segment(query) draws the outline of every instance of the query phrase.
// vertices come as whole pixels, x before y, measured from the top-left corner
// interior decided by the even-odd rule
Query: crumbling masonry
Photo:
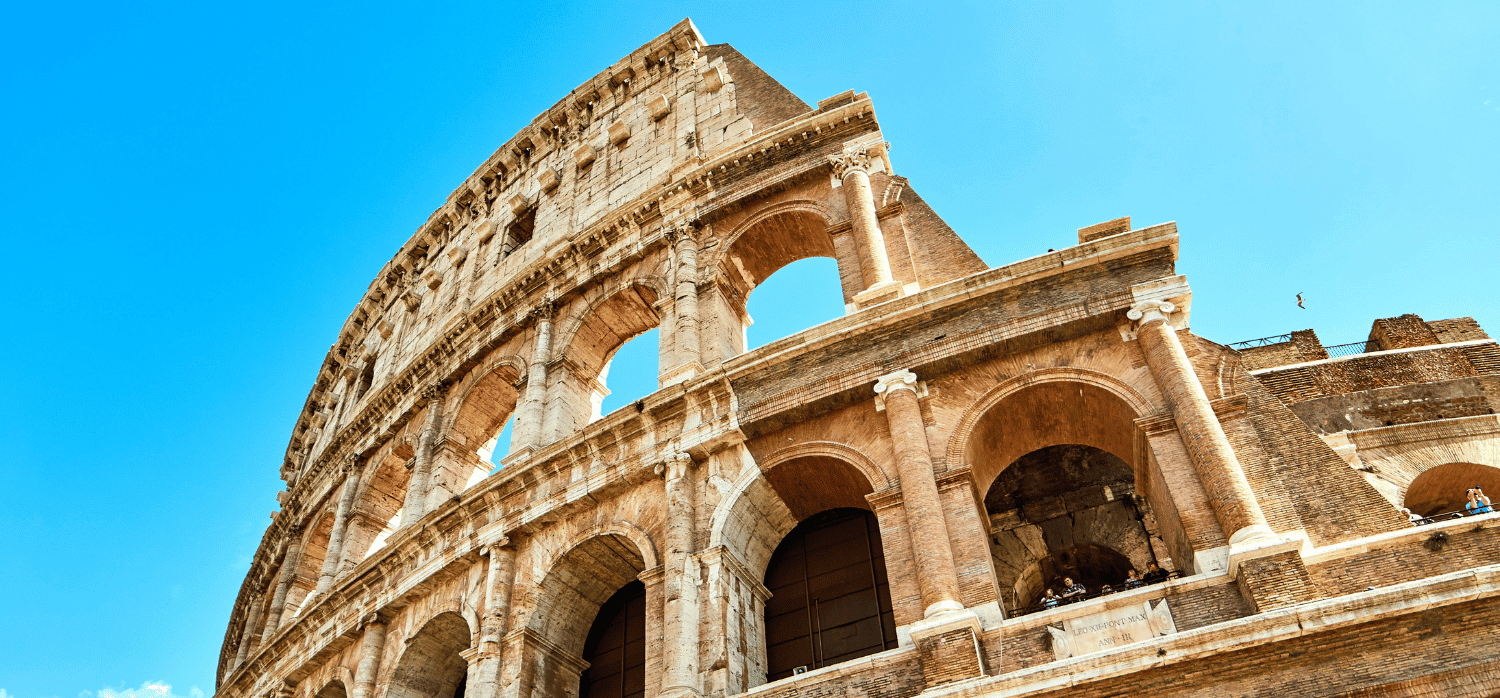
[[[1327,348],[1309,331],[1229,347],[1190,333],[1191,288],[1177,270],[1179,235],[1171,222],[1134,230],[1127,218],[1081,229],[1077,246],[989,269],[896,172],[870,98],[850,91],[807,106],[728,44],[709,45],[686,20],[571,92],[483,162],[379,272],[330,349],[294,430],[281,473],[287,485],[231,613],[218,668],[218,695],[230,698],[560,698],[839,695],[1071,695],[1490,696],[1500,689],[1500,514],[1410,525],[1399,507],[1436,515],[1463,507],[1463,490],[1479,483],[1500,497],[1500,348],[1471,320],[1380,319],[1362,344]],[[846,316],[748,352],[746,297],[779,268],[810,256],[836,259]],[[660,329],[660,389],[634,404],[600,416],[610,358],[626,340]],[[1053,609],[1037,602],[1065,576],[1110,593]],[[1125,573],[1155,563],[1177,575],[1165,583],[1126,589]],[[513,421],[509,453],[494,453],[496,434]]]

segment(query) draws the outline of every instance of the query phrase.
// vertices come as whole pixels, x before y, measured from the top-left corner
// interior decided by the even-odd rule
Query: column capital
[[[683,478],[694,463],[690,455],[684,452],[675,451],[666,455],[654,468],[654,472],[668,481]]]
[[[895,391],[903,389],[910,390],[919,398],[925,396],[925,384],[919,382],[916,375],[908,369],[902,369],[897,371],[878,377],[874,387],[877,411],[883,411],[886,398]]]
[[[867,147],[861,147],[848,152],[829,156],[829,162],[832,167],[834,176],[841,180],[856,172],[868,174],[871,168],[871,160]]]
[[[701,225],[697,219],[688,217],[662,229],[662,234],[669,244],[674,246],[679,243],[696,241],[696,234]]]
[[[554,316],[556,309],[556,305],[555,301],[549,299],[540,303],[528,311],[528,315],[537,320],[545,320],[550,321]]]
[[[1168,301],[1158,300],[1150,300],[1136,303],[1127,311],[1126,317],[1140,326],[1156,321],[1167,322],[1170,314],[1176,311],[1176,305]]]
[[[436,381],[423,388],[420,396],[424,399],[430,401],[442,398],[447,393],[447,385],[440,381]]]

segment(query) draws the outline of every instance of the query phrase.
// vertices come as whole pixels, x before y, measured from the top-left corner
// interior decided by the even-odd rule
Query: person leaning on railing
[[[1412,525],[1417,526],[1423,525],[1429,521],[1426,518],[1420,515],[1414,513],[1408,508],[1402,508],[1401,512],[1408,520]]]
[[[1061,598],[1070,601],[1079,600],[1088,593],[1086,588],[1069,577],[1064,577],[1064,591]]]
[[[1148,563],[1148,568],[1142,580],[1145,584],[1155,584],[1164,581],[1169,578],[1169,573],[1162,569],[1154,562]]]

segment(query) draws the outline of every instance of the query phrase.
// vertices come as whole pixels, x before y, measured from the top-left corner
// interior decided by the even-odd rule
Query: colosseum
[[[1180,234],[1172,222],[1135,228],[1128,217],[1080,228],[1077,245],[990,269],[895,170],[871,99],[853,90],[807,105],[728,44],[710,44],[685,20],[565,95],[483,162],[377,273],[328,352],[293,431],[280,474],[287,484],[234,605],[220,655],[216,690],[223,698],[545,698],[871,696],[1500,696],[1500,520],[1474,488],[1500,494],[1500,347],[1471,319],[1380,318],[1363,342],[1326,347],[1311,330],[1230,345],[1190,332],[1191,287],[1178,270]],[[835,259],[845,316],[748,351],[746,297],[778,268],[810,256]],[[623,342],[659,328],[659,389],[624,408],[600,414],[609,362]],[[511,422],[509,451],[497,454],[496,436]]]

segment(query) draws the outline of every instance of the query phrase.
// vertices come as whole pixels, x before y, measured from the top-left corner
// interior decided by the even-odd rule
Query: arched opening
[[[362,478],[355,506],[351,512],[344,539],[343,564],[357,564],[383,547],[386,541],[401,525],[405,497],[411,474],[408,464],[415,453],[410,445],[403,445],[383,456],[377,456],[370,466],[375,470]]]
[[[595,697],[607,695],[610,685],[621,691],[637,685],[634,670],[637,648],[621,643],[618,654],[608,654],[615,648],[603,640],[611,625],[624,634],[635,634],[631,619],[641,620],[640,633],[644,633],[645,605],[637,604],[627,590],[645,569],[647,556],[623,535],[608,534],[591,537],[568,550],[555,561],[536,590],[536,604],[527,621],[528,639],[523,662],[531,667],[524,672],[534,684],[522,689],[522,695],[571,696],[588,680]],[[598,671],[585,677],[590,649],[603,660]],[[618,659],[618,675],[603,665]],[[642,677],[639,690],[645,691]]]
[[[985,493],[985,507],[991,530],[990,545],[998,594],[1008,615],[1034,608],[1048,587],[1061,594],[1063,578],[1070,577],[1094,594],[1107,585],[1118,591],[1131,568],[1142,574],[1153,561],[1166,569],[1176,569],[1152,507],[1171,503],[1146,496],[1136,475],[1145,472],[1135,410],[1115,393],[1088,382],[1056,380],[1032,384],[1003,397],[976,421],[964,453],[976,481]],[[1168,531],[1167,536],[1182,543],[1182,535]]]
[[[798,260],[786,265],[753,289],[746,302],[746,349],[750,350],[842,316],[845,312],[839,283],[837,262],[831,259],[815,257]]]
[[[751,570],[764,570],[762,580],[770,595],[760,619],[764,626],[748,635],[765,637],[763,656],[749,659],[749,667],[764,667],[764,680],[776,680],[801,672],[861,657],[896,646],[895,619],[879,523],[866,498],[874,489],[867,474],[845,460],[827,453],[809,453],[775,464],[741,493],[735,504],[761,510],[755,517],[766,523],[747,529],[751,539],[725,542],[745,558]],[[747,689],[763,679],[747,670]]]
[[[462,396],[462,401],[452,419],[448,438],[459,445],[451,454],[445,453],[444,457],[459,461],[438,472],[439,482],[460,492],[480,480],[496,468],[497,455],[508,452],[509,438],[508,430],[514,416],[520,395],[515,385],[520,377],[519,362],[497,364],[482,374]],[[504,449],[497,443],[504,437]]]
[[[703,344],[717,343],[721,356],[732,356],[745,352],[749,346],[748,329],[752,322],[747,303],[749,296],[774,274],[793,263],[812,258],[834,259],[837,269],[831,276],[840,286],[835,296],[841,304],[832,317],[837,316],[863,287],[852,238],[848,234],[836,238],[829,234],[827,219],[812,208],[788,208],[756,220],[741,232],[733,236],[726,250],[718,259],[718,275],[724,282],[722,292],[713,295],[720,307],[713,309],[718,317],[732,319],[718,324],[716,336],[702,335]],[[820,302],[828,282],[809,283],[809,277],[830,278],[828,265],[813,263],[790,271],[791,277],[784,289],[768,288],[769,304],[785,299],[787,306],[773,305],[778,312],[767,313],[767,318],[776,317],[788,307],[798,308],[812,316],[820,316],[828,307]],[[799,331],[830,318],[821,318],[810,324],[799,326],[789,332],[777,333],[791,324],[779,324],[756,331],[760,344]]]
[[[634,402],[654,392],[658,387],[658,377],[660,373],[660,342],[658,329],[651,329],[626,341],[609,357],[600,373],[598,381],[605,391],[591,417],[592,421]]]
[[[640,581],[633,581],[621,588],[601,607],[586,640],[582,657],[588,666],[581,676],[578,698],[639,698],[645,695],[645,587]]]
[[[772,681],[896,647],[897,639],[888,581],[877,521],[869,510],[841,507],[818,513],[801,522],[777,547],[769,564],[764,583],[772,595],[766,606],[767,679]]]
[[[341,680],[335,679],[327,684],[327,685],[315,694],[314,698],[347,698],[348,694],[346,687]]]
[[[1033,608],[1048,587],[1063,594],[1063,579],[1070,578],[1091,592],[1122,587],[1131,568],[1143,575],[1149,563],[1157,562],[1135,493],[1135,478],[1132,469],[1118,457],[1094,446],[1067,444],[1041,448],[1017,459],[996,478],[985,496],[985,507],[991,523],[991,550],[1008,612]]]
[[[313,595],[325,561],[334,521],[334,513],[325,511],[306,534],[291,585],[288,589],[284,623],[300,614],[307,603],[313,601]]]
[[[1500,505],[1500,468],[1475,463],[1457,462],[1437,466],[1420,473],[1407,488],[1403,502],[1413,513],[1423,516],[1433,516],[1444,513],[1465,511],[1468,489],[1479,486],[1493,502]]]
[[[460,653],[470,648],[471,631],[466,621],[457,613],[445,612],[428,621],[419,632],[407,641],[405,649],[392,674],[386,694],[386,698],[463,698],[468,663]]]
[[[551,442],[601,417],[604,401],[611,391],[605,386],[611,362],[619,349],[629,341],[658,327],[660,318],[655,307],[658,297],[654,289],[644,284],[634,284],[621,289],[588,310],[564,346],[556,347],[552,355],[567,359],[556,363],[549,369],[546,425],[544,429]],[[651,381],[657,376],[653,371]]]

